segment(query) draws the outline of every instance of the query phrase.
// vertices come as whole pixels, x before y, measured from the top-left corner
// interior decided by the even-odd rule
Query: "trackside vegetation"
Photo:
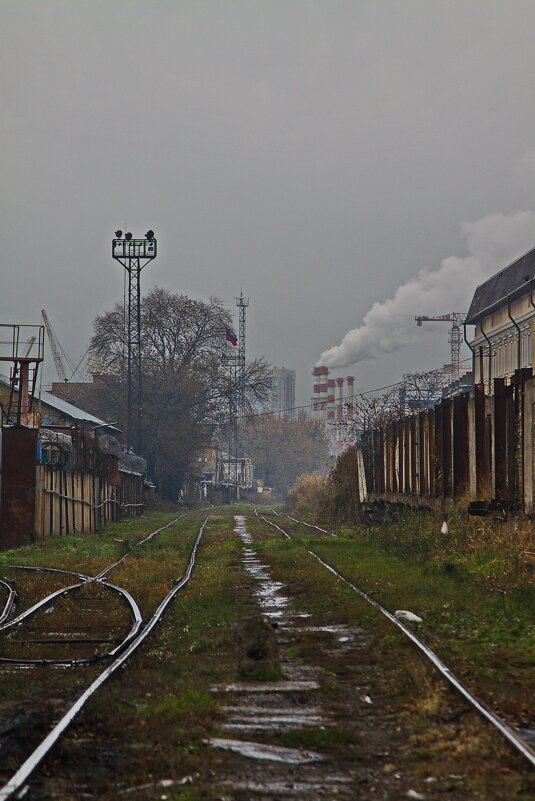
[[[501,520],[469,517],[459,506],[446,516],[429,511],[391,505],[373,510],[366,525],[344,524],[331,527],[339,539],[314,537],[314,550],[390,610],[407,609],[424,619],[419,628],[421,636],[470,687],[515,726],[535,729],[535,538],[531,522],[524,519]]]
[[[312,550],[390,610],[409,609],[424,618],[417,634],[428,643],[467,685],[514,726],[533,728],[534,657],[533,650],[533,596],[528,604],[524,596],[510,602],[509,619],[504,616],[501,599],[489,595],[477,582],[467,582],[449,571],[427,569],[430,565],[390,552],[368,532],[350,527],[337,530],[336,539],[311,531],[284,518],[275,521],[291,535],[290,541],[270,536],[258,547],[279,581],[288,581],[293,594],[317,620],[358,625],[372,633],[369,658],[372,669],[370,681],[375,692],[389,705],[393,717],[404,733],[402,767],[408,774],[422,778],[438,775],[467,775],[472,790],[486,799],[530,799],[533,789],[522,776],[522,762],[511,755],[507,746],[476,717],[469,716],[466,706],[402,634],[372,607],[326,570],[322,570],[305,549]],[[262,531],[260,522],[252,531]],[[515,618],[515,628],[511,628],[510,619]]]

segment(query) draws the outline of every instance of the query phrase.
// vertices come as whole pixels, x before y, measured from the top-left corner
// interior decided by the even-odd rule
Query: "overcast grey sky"
[[[230,306],[242,287],[251,302],[248,321],[249,353],[297,370],[300,401],[309,399],[309,373],[323,351],[338,345],[348,330],[360,327],[372,304],[394,298],[397,288],[426,268],[435,272],[446,257],[488,259],[462,282],[462,269],[454,274],[456,293],[436,291],[429,299],[440,308],[421,308],[427,296],[403,291],[405,315],[463,311],[468,307],[474,279],[535,244],[535,46],[535,3],[530,0],[323,0],[1,0],[2,234],[1,322],[39,322],[40,308],[46,308],[62,344],[74,360],[81,356],[89,339],[93,317],[122,298],[122,268],[109,257],[112,232],[126,224],[138,236],[153,227],[159,240],[159,255],[143,275],[143,290],[155,284],[200,298],[218,295]],[[356,373],[361,390],[398,380],[403,371],[432,368],[448,360],[447,325],[434,331],[414,330],[404,347],[343,369],[340,374]]]

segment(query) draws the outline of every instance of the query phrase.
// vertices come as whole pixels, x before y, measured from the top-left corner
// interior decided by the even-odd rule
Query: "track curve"
[[[154,613],[141,632],[137,634],[120,656],[115,659],[84,691],[4,786],[0,790],[0,801],[5,801],[21,788],[29,777],[45,757],[88,700],[111,675],[126,662],[129,657],[141,644],[154,628],[161,618],[166,608],[175,596],[190,579],[196,559],[197,551],[209,517],[206,517],[197,534],[184,575],[176,581],[172,589],[163,599]]]

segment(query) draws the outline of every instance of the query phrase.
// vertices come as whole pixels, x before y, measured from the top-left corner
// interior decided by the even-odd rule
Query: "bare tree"
[[[408,411],[415,411],[427,408],[441,397],[443,387],[446,386],[449,379],[446,373],[440,370],[433,370],[426,372],[419,372],[407,373],[403,375],[403,379],[402,390]]]
[[[142,336],[142,367],[144,391],[144,454],[166,495],[173,496],[192,460],[204,446],[210,443],[215,432],[227,424],[230,393],[234,390],[231,374],[227,368],[225,354],[229,355],[231,346],[226,343],[225,331],[231,323],[231,317],[218,298],[212,298],[205,303],[155,287],[142,299],[141,310]],[[89,355],[115,380],[115,386],[124,387],[126,380],[127,350],[126,323],[122,307],[118,303],[112,310],[96,317]],[[256,359],[245,366],[245,400],[248,409],[265,399],[268,385],[268,366],[264,359]],[[116,419],[124,421],[124,408],[116,408]]]

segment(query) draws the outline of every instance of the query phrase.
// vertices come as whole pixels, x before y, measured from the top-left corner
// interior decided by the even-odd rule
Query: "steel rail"
[[[21,621],[30,615],[36,612],[43,606],[50,602],[63,593],[81,586],[83,583],[102,580],[105,575],[122,562],[131,554],[132,550],[145,542],[163,530],[173,525],[188,514],[186,513],[173,520],[168,524],[159,528],[134,545],[132,549],[120,559],[113,563],[107,567],[94,577],[73,571],[69,571],[62,569],[39,566],[30,566],[3,564],[2,567],[40,572],[55,572],[67,575],[73,575],[81,579],[82,583],[63,588],[51,594],[35,604],[19,616],[8,623],[0,626],[0,631]]]
[[[52,659],[48,658],[36,659],[19,659],[7,657],[0,657],[0,663],[4,663],[22,665],[59,665],[67,667],[75,667],[81,665],[90,664],[96,661],[112,657],[121,652],[137,634],[143,622],[139,606],[129,592],[123,588],[101,580],[97,582],[104,586],[114,590],[122,596],[130,607],[134,620],[133,624],[129,632],[113,650],[102,654],[95,654],[89,657],[83,657],[71,659]],[[19,618],[12,621],[9,625],[17,623],[21,619]]]
[[[53,572],[75,576],[85,581],[90,581],[93,577],[74,571],[70,571],[63,569],[39,566],[14,565],[7,563],[2,563],[0,567],[39,572]]]
[[[0,631],[19,623],[31,616],[61,595],[81,587],[83,583],[98,582],[115,590],[123,596],[132,610],[134,621],[132,628],[125,638],[110,652],[77,659],[17,659],[6,657],[0,657],[0,663],[5,663],[23,665],[61,665],[67,667],[73,667],[112,657],[121,652],[136,635],[142,623],[142,618],[138,605],[129,593],[125,590],[104,580],[104,576],[121,563],[131,554],[133,550],[151,539],[189,514],[188,512],[181,515],[152,532],[134,545],[123,557],[107,567],[94,577],[79,573],[62,569],[37,566],[3,565],[16,569],[27,570],[39,572],[51,572],[75,576],[82,579],[82,583],[63,588],[49,595],[12,620],[2,625],[9,613],[0,617]]]
[[[279,517],[285,517],[298,524],[303,525],[309,528],[315,529],[332,537],[336,539],[338,535],[331,532],[316,525],[307,523],[308,522],[298,520],[293,517],[289,515],[282,515],[273,508],[271,509],[272,513]],[[253,513],[258,514],[257,509],[255,509]]]
[[[322,528],[316,525],[307,523],[308,522],[298,520],[294,518],[289,515],[286,515],[287,518],[300,525],[303,525],[309,528],[315,529],[332,537],[337,539],[337,535]]]
[[[57,597],[70,591],[80,587],[87,582],[81,582],[57,590],[41,600],[15,618],[0,626],[0,631],[7,629],[21,622],[28,617],[34,614],[43,607],[51,603]]]
[[[0,583],[8,589],[8,596],[4,608],[0,614],[0,625],[9,618],[15,602],[17,595],[15,588],[5,580],[0,579]]]
[[[179,591],[189,580],[195,563],[197,551],[209,517],[206,517],[198,533],[190,555],[190,559],[186,570],[183,576],[161,602],[156,611],[143,629],[130,644],[127,649],[92,682],[57,723],[16,772],[0,790],[0,801],[7,799],[20,788],[58,740],[88,700],[96,691],[129,657],[140,645],[159,621],[165,609]]]
[[[489,707],[472,693],[455,675],[432,649],[427,646],[414,634],[412,630],[374,599],[358,587],[313,551],[304,546],[308,554],[312,556],[325,568],[342,581],[367,602],[373,606],[391,622],[401,630],[426,657],[430,660],[443,676],[479,714],[494,726],[509,742],[512,746],[526,758],[531,765],[535,768],[535,753],[510,726],[506,723]],[[292,540],[291,536],[277,525],[261,516],[265,522],[282,532],[288,540]]]

